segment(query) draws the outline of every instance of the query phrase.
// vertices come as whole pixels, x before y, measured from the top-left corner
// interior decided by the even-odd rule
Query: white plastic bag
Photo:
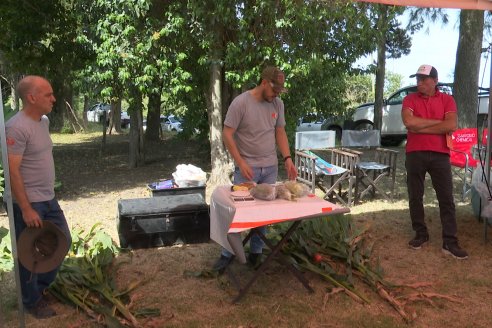
[[[176,166],[176,171],[172,174],[175,182],[180,188],[187,187],[204,186],[206,182],[206,173],[202,169],[191,164],[180,164]]]

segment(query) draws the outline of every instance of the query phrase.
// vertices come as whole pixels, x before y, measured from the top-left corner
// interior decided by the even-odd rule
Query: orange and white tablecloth
[[[214,190],[211,197],[210,206],[210,238],[234,254],[241,263],[245,263],[246,259],[242,243],[241,232],[254,228],[277,223],[289,221],[294,221],[331,215],[350,212],[348,208],[333,204],[316,196],[308,196],[292,201],[278,199],[271,201],[255,200],[251,202],[234,202],[231,197],[231,186],[220,186]]]

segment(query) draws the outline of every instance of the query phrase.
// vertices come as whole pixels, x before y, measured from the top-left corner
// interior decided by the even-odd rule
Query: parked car
[[[183,131],[182,124],[181,120],[177,117],[173,115],[166,116],[162,115],[161,114],[160,120],[163,131],[174,131],[179,132]]]
[[[91,107],[87,110],[87,120],[90,122],[95,122],[99,123],[103,122],[104,112],[106,112],[106,116],[109,117],[109,113],[111,108],[109,104],[99,103],[97,103]]]
[[[401,117],[402,103],[404,98],[409,94],[417,91],[417,86],[410,86],[398,90],[392,94],[384,101],[382,117],[381,138],[405,139],[407,132]],[[351,129],[360,130],[371,130],[374,126],[374,103],[366,103],[357,107],[352,119]],[[489,100],[488,89],[481,88],[479,92],[479,118],[483,119],[488,112]],[[441,92],[452,94],[452,84],[446,83],[438,83],[438,87]],[[336,127],[342,129],[340,125]]]
[[[298,121],[296,130],[297,132],[306,131],[320,131],[323,123],[324,122],[324,118],[322,116],[314,114],[308,114],[305,116],[301,117]]]
[[[101,103],[97,103],[91,107],[87,111],[87,118],[88,122],[95,122],[100,123],[103,121],[104,113],[106,111],[106,124],[109,124],[109,120],[111,112],[111,107],[109,104]],[[130,117],[126,111],[121,111],[121,127],[124,128],[129,127],[130,121]]]

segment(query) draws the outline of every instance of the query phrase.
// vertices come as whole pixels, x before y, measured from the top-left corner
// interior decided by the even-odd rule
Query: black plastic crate
[[[178,242],[191,243],[200,243],[209,241],[210,229],[210,223],[209,208],[200,194],[186,194],[184,195],[167,195],[159,197],[136,199],[124,199],[118,201],[118,231],[120,242],[120,246],[126,248],[144,248],[164,246],[170,246]]]

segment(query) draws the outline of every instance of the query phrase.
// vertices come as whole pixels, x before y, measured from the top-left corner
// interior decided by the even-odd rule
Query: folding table
[[[240,293],[233,299],[233,303],[239,302],[273,259],[277,260],[288,268],[304,286],[309,291],[313,291],[306,280],[293,266],[277,256],[283,246],[289,239],[292,234],[303,220],[350,212],[348,208],[333,204],[316,196],[311,195],[292,201],[280,199],[269,201],[258,200],[241,202],[234,202],[230,195],[230,186],[220,186],[215,189],[211,196],[210,209],[210,237],[235,255],[239,263],[247,263],[243,246],[253,234],[252,230],[242,241],[241,232],[267,225],[276,224],[283,222],[291,222],[289,229],[278,243],[274,244],[258,231],[254,231],[264,240],[267,247],[271,249],[271,252],[246,284],[242,287],[232,271],[228,268],[228,274]]]

